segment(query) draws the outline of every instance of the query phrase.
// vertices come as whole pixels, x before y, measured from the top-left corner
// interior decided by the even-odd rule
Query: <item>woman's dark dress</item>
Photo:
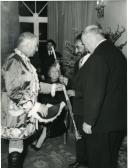
[[[56,137],[62,135],[65,131],[66,133],[66,127],[64,122],[66,114],[66,112],[67,112],[65,108],[64,108],[62,112],[53,122],[46,124],[44,125],[47,126],[47,137]],[[53,97],[52,98],[51,94],[43,95],[45,94],[39,94],[38,99],[39,99],[38,101],[44,104],[51,104],[53,105],[61,103],[63,101],[65,102],[66,101],[65,98],[63,91],[59,91],[61,92],[56,92],[55,96]],[[49,83],[52,83],[48,81],[50,80],[48,80],[46,81]]]

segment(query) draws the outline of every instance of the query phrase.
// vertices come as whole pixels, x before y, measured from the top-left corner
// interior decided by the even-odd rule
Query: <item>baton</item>
[[[53,45],[51,48],[54,56],[54,58],[57,62],[57,59],[54,48],[53,49]]]
[[[55,61],[57,69],[59,70],[60,76],[61,74],[60,69],[60,65],[57,59],[55,51],[53,46],[51,47]]]
[[[72,110],[72,106],[69,98],[67,94],[65,86],[64,85],[63,89],[66,100],[66,101],[69,111],[73,124],[75,130],[75,134],[76,140],[78,140],[82,138],[78,131],[75,121],[74,116]]]

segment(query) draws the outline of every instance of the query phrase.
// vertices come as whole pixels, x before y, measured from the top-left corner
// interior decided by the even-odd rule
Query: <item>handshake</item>
[[[52,97],[54,97],[57,90],[58,91],[63,91],[63,89],[64,85],[59,83],[49,84],[44,82],[40,82],[40,91],[39,92],[44,94],[48,94],[51,93]]]

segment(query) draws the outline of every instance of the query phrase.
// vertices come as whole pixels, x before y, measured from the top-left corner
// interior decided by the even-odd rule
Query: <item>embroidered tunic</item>
[[[39,89],[39,83],[37,75],[36,70],[32,65],[30,62],[29,58],[25,56],[22,52],[17,49],[15,49],[13,54],[10,55],[7,60],[3,67],[3,77],[5,84],[5,90],[7,91],[2,93],[2,118],[1,123],[2,127],[1,132],[3,138],[14,139],[24,139],[28,137],[34,133],[35,129],[35,123],[36,125],[35,119],[29,118],[27,117],[28,113],[33,107],[37,100],[38,93]]]

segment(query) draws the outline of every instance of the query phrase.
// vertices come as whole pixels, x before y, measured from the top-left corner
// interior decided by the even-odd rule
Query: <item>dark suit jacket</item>
[[[81,93],[80,95],[76,95],[74,99],[73,105],[73,109],[75,114],[83,116],[83,120],[87,123],[93,126],[93,132],[109,132],[107,131],[126,129],[126,124],[127,90],[127,65],[126,60],[122,53],[111,43],[108,41],[104,41],[96,48],[94,52],[85,63],[83,67],[77,73],[74,78],[74,87],[75,91]]]

